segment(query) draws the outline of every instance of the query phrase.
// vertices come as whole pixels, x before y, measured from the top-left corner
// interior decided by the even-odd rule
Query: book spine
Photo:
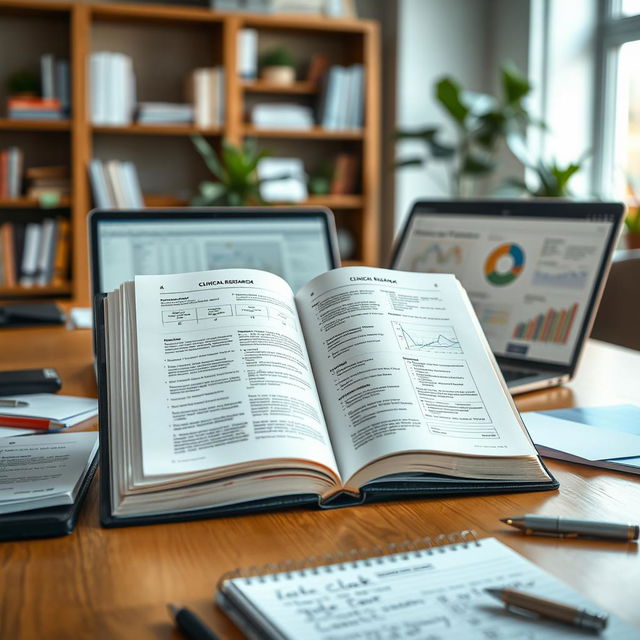
[[[52,286],[62,286],[67,282],[69,269],[70,247],[71,226],[69,221],[65,219],[58,220],[57,233],[51,280]]]
[[[3,248],[4,278],[4,282],[7,287],[11,287],[16,286],[17,282],[16,273],[14,235],[14,227],[13,223],[8,222],[3,224],[2,229],[2,236],[1,240]]]
[[[95,206],[98,208],[109,208],[114,206],[109,191],[107,184],[107,179],[102,161],[95,159],[90,162],[89,171],[90,180],[92,187]]]
[[[50,218],[45,218],[42,223],[41,228],[41,235],[38,253],[35,284],[42,286],[46,285],[50,282],[52,267],[54,249],[54,245],[56,237],[56,221]]]
[[[56,98],[55,88],[54,55],[52,54],[43,54],[40,59],[41,87],[41,94],[43,98],[47,99]]]
[[[0,199],[8,199],[8,175],[9,153],[8,149],[4,149],[0,151]]]
[[[238,37],[238,51],[237,55],[238,61],[238,72],[241,78],[248,80],[254,80],[257,76],[258,35],[257,30],[248,28],[240,30]]]
[[[22,260],[19,283],[21,286],[28,287],[32,286],[36,281],[38,262],[42,232],[42,226],[38,223],[28,223],[26,226],[24,240],[24,248],[22,256]]]
[[[60,102],[60,107],[64,116],[68,117],[70,114],[70,80],[69,61],[64,59],[56,61],[55,69],[55,79],[56,77],[55,88],[56,91],[55,96]]]

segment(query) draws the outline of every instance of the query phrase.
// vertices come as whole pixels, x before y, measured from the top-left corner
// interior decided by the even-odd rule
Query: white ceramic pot
[[[275,84],[287,85],[295,82],[295,68],[288,66],[269,66],[262,69],[261,77],[264,81]]]

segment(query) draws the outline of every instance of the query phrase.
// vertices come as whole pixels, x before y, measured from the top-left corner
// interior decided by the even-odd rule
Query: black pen
[[[168,604],[167,609],[182,633],[191,640],[219,640],[219,637],[210,629],[192,612],[186,608],[173,604]]]

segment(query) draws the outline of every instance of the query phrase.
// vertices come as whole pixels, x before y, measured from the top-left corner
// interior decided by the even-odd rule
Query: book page
[[[158,276],[137,276],[135,282],[143,470],[146,476],[198,471],[271,458],[290,458],[316,461],[336,472],[336,467],[314,382],[291,290],[281,278],[265,272],[241,269]]]
[[[595,605],[494,538],[488,538],[479,542],[397,554],[369,560],[330,565],[316,571],[278,573],[257,578],[238,578],[222,582],[222,594],[229,597],[231,604],[240,603],[251,615],[225,605],[225,598],[218,598],[219,605],[241,626],[246,616],[265,632],[257,637],[316,640],[392,640],[414,638],[437,640],[464,640],[482,638],[494,640],[551,640],[586,637],[584,630],[552,621],[510,612],[496,599],[485,592],[485,588],[507,588],[519,590],[590,611],[600,611]],[[610,616],[607,627],[598,637],[625,640],[638,637],[638,630],[615,616]]]
[[[535,454],[535,450],[520,422],[511,399],[496,374],[495,363],[468,299],[454,276],[445,274],[419,274],[361,267],[350,267],[329,272],[314,279],[299,292],[296,299],[340,471],[345,481],[368,462],[397,452],[425,450],[466,455],[514,456]]]

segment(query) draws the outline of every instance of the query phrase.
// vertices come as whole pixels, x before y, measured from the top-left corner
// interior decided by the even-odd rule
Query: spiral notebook
[[[526,618],[510,612],[483,590],[487,588],[510,587],[596,611],[601,609],[494,538],[477,540],[471,531],[401,544],[371,551],[355,551],[340,557],[321,558],[227,574],[220,581],[216,601],[248,638],[276,640],[388,640],[395,639],[464,640],[474,639],[511,640],[552,640],[584,637],[584,631],[547,620]],[[639,630],[611,615],[608,626],[599,638],[626,640],[638,638]]]

